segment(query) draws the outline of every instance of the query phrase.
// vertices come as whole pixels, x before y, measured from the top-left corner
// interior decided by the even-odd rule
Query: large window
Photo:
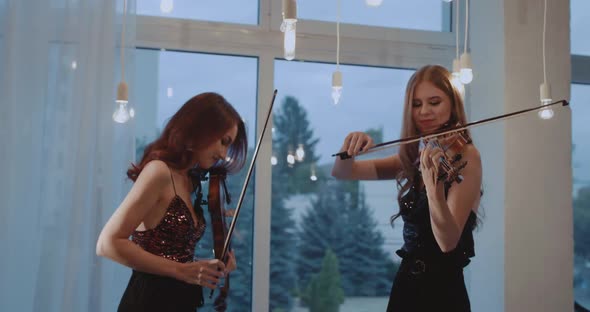
[[[590,128],[588,125],[587,120],[590,115],[590,85],[585,85],[573,84],[571,91],[572,127],[573,151],[572,159],[573,169],[573,187],[574,231],[574,292],[577,303],[590,310],[590,165],[588,161],[590,158],[590,147],[587,143],[587,139],[590,135]]]
[[[279,93],[274,105],[272,139],[265,136],[255,168],[258,179],[252,178],[248,188],[256,190],[254,225],[250,216],[241,214],[237,225],[247,227],[241,235],[250,242],[238,243],[250,249],[237,254],[238,266],[246,276],[243,284],[254,291],[241,291],[234,281],[229,294],[242,299],[228,303],[231,309],[262,311],[306,311],[309,298],[307,289],[314,274],[319,273],[328,247],[332,248],[342,272],[355,263],[370,263],[371,271],[341,274],[344,302],[341,310],[362,306],[371,311],[384,310],[398,259],[394,252],[402,245],[401,223],[392,228],[388,220],[397,210],[395,181],[348,183],[332,179],[329,175],[332,161],[331,154],[338,149],[346,134],[352,130],[370,131],[377,141],[399,137],[402,101],[406,83],[413,70],[393,68],[413,68],[428,63],[449,64],[448,55],[440,51],[451,51],[453,39],[449,33],[451,4],[441,1],[425,1],[408,4],[384,1],[380,8],[368,8],[362,1],[342,1],[342,22],[352,24],[341,29],[350,48],[340,55],[340,62],[353,65],[340,66],[344,76],[344,89],[339,105],[331,104],[331,75],[336,65],[320,62],[332,62],[336,56],[335,33],[335,2],[331,5],[324,1],[298,1],[297,57],[301,62],[282,61],[283,35],[278,29],[281,22],[281,0],[207,2],[174,0],[172,12],[165,13],[160,6],[166,1],[142,1],[137,2],[138,45],[154,50],[140,50],[137,56],[138,85],[135,94],[138,149],[156,135],[164,122],[190,96],[206,90],[218,91],[236,106],[247,122],[252,143],[256,124],[260,130],[262,121],[253,118],[264,114],[268,96],[275,87]],[[332,199],[318,196],[333,194],[347,203],[348,217],[366,220],[366,224],[356,225],[354,237],[368,236],[373,242],[367,250],[359,249],[363,244],[354,244],[349,254],[342,254],[343,248],[324,244],[318,254],[310,258],[308,268],[302,264],[303,225],[317,219],[311,212],[327,213],[314,203]],[[296,126],[307,123],[304,127],[288,134],[288,139],[277,139],[292,129],[280,125],[278,119],[304,113],[303,120],[287,122]],[[290,152],[296,158],[300,143],[305,156],[291,166],[285,161]],[[248,56],[254,58],[195,53],[170,52],[175,49]],[[342,231],[343,220],[335,220],[330,224]],[[338,242],[345,245],[356,240],[344,237]],[[365,284],[367,278],[359,273],[378,277]],[[253,198],[246,198],[243,205],[253,205]],[[425,49],[415,42],[427,44],[435,49]],[[358,291],[351,291],[351,283],[360,285]],[[209,246],[199,245],[196,250],[208,250]],[[389,40],[395,41],[395,49],[390,49]],[[258,27],[246,27],[242,24],[258,24]],[[285,110],[285,103],[296,111]],[[252,247],[257,251],[254,257],[250,254]],[[272,141],[272,151],[266,143]],[[417,13],[421,3],[424,9]],[[272,166],[269,159],[277,160]],[[330,209],[340,208],[331,204]]]
[[[588,163],[590,156],[590,147],[587,143],[587,139],[590,135],[590,128],[587,121],[590,114],[590,72],[584,69],[590,68],[590,41],[586,32],[590,27],[590,2],[583,0],[570,0],[571,54],[578,56],[572,57],[572,75],[571,98],[572,120],[572,137],[573,143],[572,150],[573,200],[574,232],[574,296],[577,305],[590,310],[590,238],[590,175],[590,167]]]
[[[570,0],[571,10],[571,18],[570,22],[571,30],[571,54],[584,55],[590,56],[590,41],[588,35],[588,29],[590,29],[590,2],[586,0]]]
[[[185,19],[209,21],[244,24],[258,24],[258,15],[259,9],[257,0],[235,0],[213,1],[177,0],[141,0],[137,2],[137,14],[143,15]]]
[[[318,298],[332,303],[347,311],[385,311],[392,280],[400,259],[394,253],[402,244],[401,223],[392,229],[389,221],[391,216],[398,211],[395,181],[339,181],[331,177],[330,172],[334,159],[331,155],[339,150],[345,136],[352,131],[366,131],[378,142],[399,137],[405,86],[413,70],[356,66],[341,66],[345,82],[340,102],[336,106],[331,99],[331,74],[336,65],[305,62],[291,62],[276,60],[275,65],[275,86],[280,92],[274,114],[272,170],[272,203],[270,311],[318,311]],[[386,151],[381,155],[371,155],[377,158],[393,151]]]
[[[249,152],[251,156],[255,142],[255,122],[258,62],[256,58],[154,50],[137,50],[136,74],[137,92],[136,117],[136,144],[137,158],[141,157],[144,147],[160,133],[167,120],[189,99],[197,94],[210,91],[220,93],[234,106],[246,123],[249,143]],[[245,198],[233,236],[232,245],[239,263],[237,271],[231,274],[231,289],[228,301],[229,311],[248,311],[251,307],[253,247],[253,188],[249,188],[249,192]],[[208,227],[203,238],[199,242],[196,248],[196,258],[214,258],[211,228],[207,206],[203,206]],[[245,178],[246,170],[242,170],[237,176],[228,176],[228,187],[234,201],[225,208],[234,208]],[[205,312],[209,308],[208,291],[203,292],[207,294]],[[208,188],[206,181],[203,185],[205,196]]]
[[[373,26],[390,27],[423,30],[438,31],[450,31],[450,9],[451,5],[450,2],[426,0],[402,1],[383,1],[379,7],[372,7],[368,5],[362,0],[356,1],[341,1],[341,22],[346,23]],[[304,19],[335,22],[337,18],[337,12],[336,1],[299,1],[299,18]]]

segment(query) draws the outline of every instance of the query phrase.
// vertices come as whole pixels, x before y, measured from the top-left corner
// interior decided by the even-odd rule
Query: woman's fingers
[[[365,151],[373,145],[373,141],[371,137],[366,134],[362,132],[352,132],[347,136],[345,140],[344,149],[348,155],[353,156],[357,155],[361,151]]]
[[[220,279],[225,276],[224,269],[225,271],[225,265],[223,262],[216,259],[210,260],[204,260],[193,263],[192,277],[188,282],[199,285],[213,289],[217,287],[216,285],[219,284]]]
[[[355,145],[354,150],[355,154],[357,154],[361,151],[365,151],[372,143],[372,139],[366,135],[361,135],[363,136],[360,136]]]
[[[422,167],[422,168],[426,169],[430,168],[431,165],[429,156],[430,150],[430,146],[431,145],[427,144],[420,154],[420,163]]]
[[[199,281],[198,285],[212,289],[215,289],[219,283],[219,279],[209,275],[203,275]]]
[[[436,170],[436,172],[438,172],[441,160],[445,158],[445,154],[444,153],[440,148],[437,148],[433,150],[430,157],[430,161],[432,162],[433,166]]]
[[[209,260],[208,264],[210,269],[217,271],[224,271],[225,269],[225,264],[221,261],[217,259],[211,259],[213,260]]]
[[[357,135],[353,135],[350,140],[347,151],[348,155],[353,156],[356,154],[354,150],[358,140],[358,136]]]
[[[237,264],[233,250],[232,249],[229,253],[229,258],[228,263],[226,267],[226,273],[227,273],[236,269],[237,268]]]

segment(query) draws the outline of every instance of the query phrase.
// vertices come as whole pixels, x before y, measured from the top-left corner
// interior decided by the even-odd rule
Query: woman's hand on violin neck
[[[234,252],[235,251],[231,250],[228,253],[228,259],[225,271],[226,274],[232,271],[233,271],[237,268],[237,264]]]
[[[225,209],[223,212],[224,216],[227,217],[234,217],[236,209]]]
[[[444,199],[444,183],[439,183],[438,178],[439,177],[440,163],[441,158],[446,158],[446,156],[442,149],[431,142],[420,152],[420,169],[422,176],[422,178],[428,197],[432,199]]]
[[[361,132],[352,132],[347,135],[344,141],[341,151],[346,151],[348,155],[352,157],[355,156],[360,152],[364,152],[370,148],[374,145],[373,139],[365,133]]]
[[[190,284],[200,285],[211,289],[215,289],[219,283],[220,278],[224,277],[226,267],[224,263],[216,259],[211,259],[207,260],[201,260],[193,262],[179,263],[176,272],[175,278]]]

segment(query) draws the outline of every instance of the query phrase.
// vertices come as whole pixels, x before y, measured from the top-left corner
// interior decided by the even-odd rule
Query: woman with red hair
[[[247,150],[247,138],[244,123],[238,113],[221,95],[214,93],[202,93],[188,100],[169,121],[159,138],[147,146],[139,164],[132,164],[126,174],[135,183],[123,201],[105,225],[97,241],[97,255],[106,257],[131,268],[133,272],[119,306],[119,311],[195,311],[202,303],[202,286],[214,289],[222,278],[236,267],[234,254],[230,251],[227,266],[217,259],[199,260],[194,259],[195,247],[205,230],[205,222],[200,206],[192,207],[190,199],[193,188],[188,173],[190,169],[196,168],[206,170],[214,166],[223,166],[231,173],[240,170],[245,162]]]

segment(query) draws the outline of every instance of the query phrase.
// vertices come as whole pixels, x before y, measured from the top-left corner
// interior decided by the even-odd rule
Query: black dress
[[[472,232],[476,222],[476,216],[474,212],[470,213],[457,246],[452,252],[443,253],[436,242],[431,226],[429,208],[425,190],[419,190],[413,187],[400,199],[401,215],[404,222],[403,234],[404,244],[402,248],[396,252],[402,259],[391,290],[387,311],[404,312],[441,311],[458,312],[471,311],[470,304],[464,281],[463,269],[474,255],[474,244]],[[448,191],[450,186],[446,184],[445,191]]]
[[[133,270],[131,278],[119,304],[118,311],[123,312],[139,311],[146,312],[166,311],[193,312],[203,304],[202,290],[201,286],[190,284],[168,277]],[[195,245],[202,236],[205,229],[204,219],[199,218],[198,224],[194,224],[189,208],[181,197],[177,195],[174,189],[176,195],[171,201],[163,218],[155,228],[144,231],[135,231],[132,236],[132,241],[150,253],[181,263],[193,261]]]

